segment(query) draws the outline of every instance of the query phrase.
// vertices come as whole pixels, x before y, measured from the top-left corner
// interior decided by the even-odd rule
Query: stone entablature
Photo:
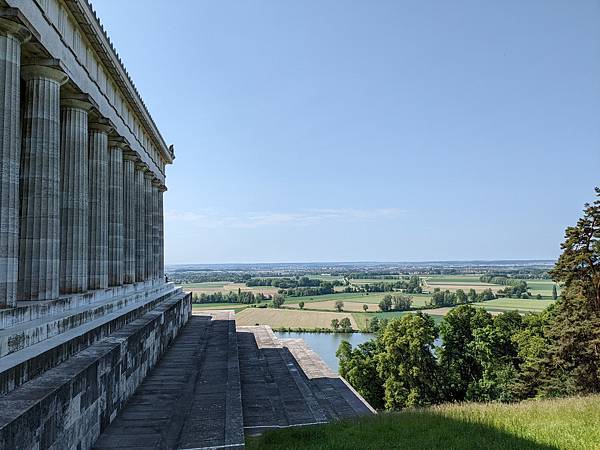
[[[99,113],[110,120],[115,125],[117,133],[126,138],[129,142],[131,147],[164,183],[165,165],[172,163],[174,157],[173,148],[166,144],[116,52],[89,3],[84,0],[5,0],[7,5],[18,12],[18,17],[22,18],[33,33],[33,37],[24,49],[24,57],[32,56],[58,58],[69,78],[69,82],[82,92],[89,94],[96,102]],[[15,12],[3,11],[0,16],[13,15]]]
[[[89,3],[84,0],[0,0],[0,96],[3,107],[0,116],[0,164],[0,306],[15,306],[18,301],[46,301],[94,290],[150,280],[164,281],[163,265],[164,237],[162,196],[165,189],[165,165],[173,162],[173,147],[167,147]]]

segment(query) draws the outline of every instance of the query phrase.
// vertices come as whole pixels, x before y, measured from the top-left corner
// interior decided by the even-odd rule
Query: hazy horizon
[[[370,261],[556,259],[565,228],[576,223],[585,202],[592,200],[600,166],[600,82],[600,3],[592,0],[573,2],[539,0],[494,2],[386,1],[227,2],[182,0],[148,5],[142,0],[101,0],[93,4],[166,141],[175,145],[176,161],[166,169],[168,190],[165,194],[166,263],[270,261]]]

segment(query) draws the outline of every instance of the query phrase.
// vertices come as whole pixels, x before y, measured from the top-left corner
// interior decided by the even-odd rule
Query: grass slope
[[[246,449],[289,449],[293,450],[354,449],[523,449],[545,450],[556,449],[600,449],[600,396],[537,401],[528,401],[513,405],[497,404],[465,404],[443,405],[425,409],[383,414],[354,421],[345,421],[326,425],[286,429],[268,432],[260,437],[247,439]]]

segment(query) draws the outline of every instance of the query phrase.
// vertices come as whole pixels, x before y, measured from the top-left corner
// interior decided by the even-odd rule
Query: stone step
[[[280,341],[285,348],[289,349],[289,354],[293,357],[301,372],[307,379],[314,395],[319,399],[319,403],[331,419],[344,419],[363,415],[376,414],[375,410],[344,379],[330,369],[318,355],[301,339],[285,339]]]
[[[169,285],[165,289],[151,290],[145,294],[139,293],[134,295],[138,300],[134,300],[119,308],[106,309],[99,317],[84,322],[78,326],[71,328],[67,327],[60,333],[0,358],[0,396],[5,394],[37,377],[67,360],[90,345],[140,317],[157,306],[166,299],[176,296],[184,296],[183,292],[179,289],[174,290],[173,286]],[[57,317],[49,316],[49,321],[53,323]],[[62,311],[66,316],[68,321],[68,312]],[[77,309],[71,309],[71,313]]]
[[[244,442],[238,356],[234,314],[229,311],[206,316],[193,316],[173,345],[146,379],[123,410],[95,443],[94,449],[155,448],[237,448],[242,448]],[[137,441],[136,436],[144,436]]]
[[[0,398],[0,448],[19,450],[29,448],[34,443],[41,443],[41,448],[90,448],[102,431],[113,420],[187,321],[191,313],[191,295],[178,292],[167,297],[151,310],[89,346],[64,362]],[[148,441],[146,435],[139,435],[139,441]]]
[[[244,430],[238,348],[234,311],[225,311],[213,314],[212,321],[211,333],[205,358],[193,391],[189,393],[191,400],[191,406],[184,424],[178,445],[180,449],[214,448],[224,447],[229,448],[242,448],[244,444]]]
[[[72,302],[68,308],[63,305],[59,308],[45,307],[46,314],[40,314],[40,309],[33,306],[29,309],[36,310],[38,314],[19,314],[17,310],[13,310],[14,317],[29,317],[29,320],[22,320],[0,330],[0,358],[77,327],[88,322],[136,303],[151,301],[174,290],[174,286],[170,282],[147,290],[135,289],[122,290],[128,294],[120,293],[103,297],[97,296],[96,301],[90,303],[84,302]],[[19,309],[26,309],[24,306]]]
[[[289,352],[274,335],[269,327],[258,326],[254,327],[238,327],[238,337],[242,386],[242,401],[246,434],[255,434],[271,428],[326,423],[330,418],[320,405],[306,379],[299,370],[298,366]]]
[[[148,280],[136,283],[84,292],[86,293],[64,295],[57,300],[45,301],[19,301],[16,308],[12,308],[0,309],[0,329],[8,328],[25,322],[39,319],[51,315],[57,314],[74,308],[85,307],[104,300],[108,298],[115,298],[132,295],[138,292],[147,292],[155,287],[160,288],[169,286],[173,286],[173,283],[166,283],[161,280]]]

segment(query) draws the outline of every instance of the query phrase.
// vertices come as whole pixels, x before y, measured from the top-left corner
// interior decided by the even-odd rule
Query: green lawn
[[[361,449],[365,450],[396,449],[419,450],[423,449],[550,450],[558,449],[573,450],[600,449],[600,396],[537,401],[527,401],[516,404],[453,404],[396,413],[387,413],[355,420],[338,422],[320,426],[298,427],[268,432],[257,438],[247,438],[245,447],[249,450],[257,449],[268,450],[282,449],[297,450],[314,450]]]

